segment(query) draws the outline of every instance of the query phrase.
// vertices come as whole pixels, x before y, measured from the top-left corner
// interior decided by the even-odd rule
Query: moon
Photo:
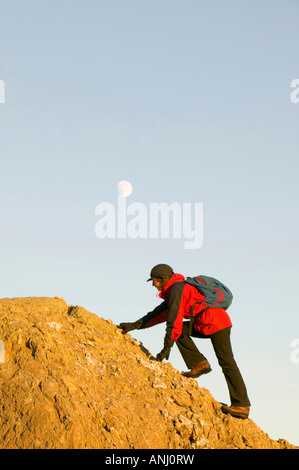
[[[123,181],[119,181],[117,185],[117,189],[120,196],[129,197],[132,192],[133,189],[131,183],[125,180],[121,180]]]

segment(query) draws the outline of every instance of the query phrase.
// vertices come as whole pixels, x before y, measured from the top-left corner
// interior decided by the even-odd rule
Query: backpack
[[[206,298],[207,308],[222,308],[226,310],[231,304],[233,299],[233,295],[231,291],[222,283],[215,278],[203,275],[193,277],[187,277],[185,282],[197,288],[200,293]]]

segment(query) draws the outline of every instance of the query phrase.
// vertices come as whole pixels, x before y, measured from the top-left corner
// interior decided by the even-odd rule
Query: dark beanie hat
[[[152,280],[152,278],[166,278],[170,277],[174,274],[173,270],[169,265],[165,264],[159,264],[152,268],[152,269],[150,273],[150,277],[147,281],[147,282]]]

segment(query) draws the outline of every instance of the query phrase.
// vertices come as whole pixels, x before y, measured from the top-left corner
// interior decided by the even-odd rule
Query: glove
[[[129,332],[130,331],[137,329],[141,329],[142,327],[143,321],[141,320],[135,321],[137,322],[120,323],[117,327],[121,329],[123,334],[125,334]]]
[[[167,346],[169,347],[165,347],[160,351],[161,352],[157,354],[156,359],[157,361],[162,362],[164,358],[165,359],[168,360],[170,353],[171,347]]]
[[[167,334],[164,339],[164,346],[162,350],[157,354],[156,359],[157,361],[162,362],[164,358],[165,359],[168,360],[170,353],[170,351],[174,343],[174,340],[171,340],[167,338]]]

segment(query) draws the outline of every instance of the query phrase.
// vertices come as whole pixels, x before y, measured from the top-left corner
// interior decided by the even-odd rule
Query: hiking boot
[[[232,415],[234,417],[243,419],[247,419],[249,415],[250,406],[245,407],[235,406],[230,406],[222,405],[221,410],[223,413]]]
[[[182,375],[189,378],[196,378],[204,374],[206,374],[210,372],[212,370],[207,360],[204,360],[196,365],[188,372],[182,372]]]

